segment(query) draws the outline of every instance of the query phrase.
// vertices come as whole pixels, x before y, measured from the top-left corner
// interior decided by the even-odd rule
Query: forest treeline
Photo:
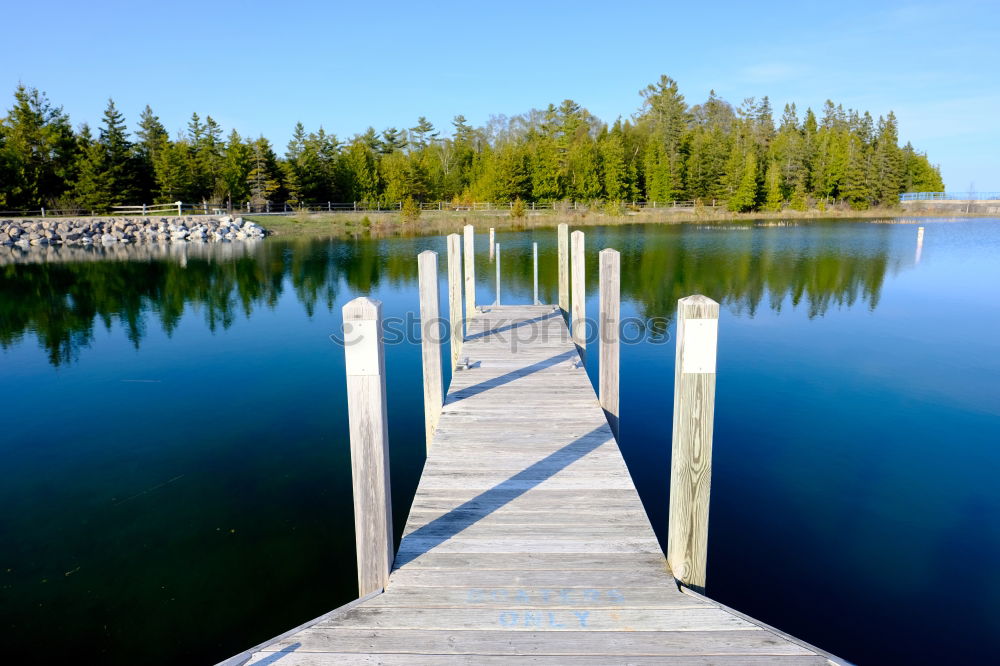
[[[689,105],[673,80],[665,76],[641,91],[642,105],[632,117],[608,125],[571,100],[512,117],[495,116],[483,127],[472,127],[462,115],[456,115],[446,136],[423,116],[410,128],[369,129],[344,141],[320,128],[310,133],[298,122],[282,156],[266,137],[244,138],[233,128],[228,134],[210,117],[193,114],[185,130],[173,138],[148,105],[132,135],[122,114],[110,99],[96,132],[85,123],[74,130],[67,114],[36,89],[18,85],[13,105],[0,122],[0,209],[78,209],[102,212],[114,205],[180,201],[262,206],[266,202],[378,202],[459,200],[503,202],[516,201],[724,201],[732,211],[799,209],[840,201],[858,209],[897,203],[900,192],[944,190],[939,169],[909,143],[900,148],[895,114],[877,118],[827,101],[819,115],[808,108],[801,117],[794,104],[786,105],[778,121],[767,97],[748,99],[736,107],[712,93],[704,103]]]

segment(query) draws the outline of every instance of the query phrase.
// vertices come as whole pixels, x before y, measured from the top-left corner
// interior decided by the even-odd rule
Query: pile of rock
[[[240,217],[221,216],[216,218],[200,217],[75,218],[16,220],[0,220],[0,245],[17,245],[21,246],[62,244],[67,245],[111,244],[230,241],[263,238],[266,233],[262,227]]]

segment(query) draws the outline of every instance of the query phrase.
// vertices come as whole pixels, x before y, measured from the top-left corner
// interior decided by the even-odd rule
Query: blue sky
[[[900,135],[941,165],[948,190],[1000,190],[1000,78],[1000,3],[961,1],[945,3],[846,1],[835,3],[773,2],[499,2],[495,3],[285,2],[36,2],[7,3],[0,81],[5,108],[18,81],[42,89],[69,113],[74,124],[97,122],[109,96],[113,97],[132,125],[148,102],[174,134],[194,110],[246,135],[265,134],[282,150],[296,120],[347,137],[368,127],[410,127],[421,114],[443,129],[458,112],[477,125],[493,114],[511,115],[571,97],[607,122],[634,113],[640,105],[639,90],[665,73],[676,79],[690,104],[703,101],[710,89],[736,105],[745,97],[769,95],[778,112],[786,101],[819,109],[826,98],[878,115],[894,110],[900,120]]]

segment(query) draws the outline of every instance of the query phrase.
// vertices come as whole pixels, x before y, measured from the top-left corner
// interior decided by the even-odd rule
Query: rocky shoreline
[[[262,238],[267,234],[263,227],[241,217],[170,216],[158,217],[69,218],[0,220],[0,245],[26,247],[43,245],[106,245],[152,243],[203,242],[221,242]]]

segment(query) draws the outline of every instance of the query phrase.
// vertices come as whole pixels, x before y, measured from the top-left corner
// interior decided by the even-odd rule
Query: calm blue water
[[[192,249],[184,261],[175,258],[0,265],[0,400],[4,415],[0,445],[0,617],[7,658],[29,661],[90,654],[103,663],[213,663],[356,597],[343,353],[327,336],[340,328],[340,306],[359,294],[381,299],[386,317],[416,311],[416,253],[428,248],[440,251],[444,305],[444,237],[345,241],[270,239],[256,246]],[[986,661],[1000,646],[1000,403],[1000,220],[927,220],[922,256],[916,261],[916,224],[822,223],[780,228],[667,226],[587,228],[589,312],[596,312],[596,250],[610,246],[622,251],[623,316],[673,318],[677,297],[700,292],[722,302],[708,580],[708,595],[846,658],[864,663]],[[674,353],[671,338],[654,338],[622,348],[621,447],[660,540],[665,541]],[[421,470],[423,445],[419,346],[404,343],[387,349],[394,513],[400,531]],[[554,229],[501,233],[505,304],[531,299],[531,241],[540,243],[542,301],[556,301]],[[493,266],[481,250],[477,268],[479,302],[493,301]]]

